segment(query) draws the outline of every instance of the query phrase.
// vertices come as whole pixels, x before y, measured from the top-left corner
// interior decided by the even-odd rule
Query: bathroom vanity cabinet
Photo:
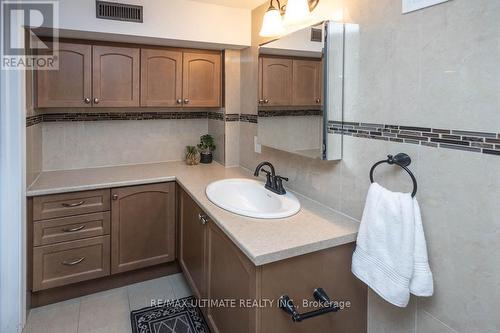
[[[111,267],[111,274],[119,273],[168,262],[175,260],[175,182],[116,188],[111,190]]]
[[[255,266],[203,211],[186,192],[182,191],[180,195],[180,263],[184,273],[196,297],[211,300],[235,300],[237,306],[211,306],[202,308],[209,324],[214,332],[298,332],[366,332],[367,287],[354,277],[350,271],[350,261],[354,244],[348,244],[259,266]],[[300,313],[318,309],[317,304],[313,304],[313,289],[322,287],[329,295],[332,300],[343,302],[346,307],[336,312],[328,313],[298,323],[292,321],[291,317],[277,306],[279,297],[286,294],[294,301]],[[303,304],[303,301],[311,301],[311,304]]]
[[[28,289],[35,293],[44,292],[44,296],[55,290],[55,293],[66,294],[69,289],[81,289],[71,284],[87,281],[95,280],[96,285],[103,284],[102,280],[94,279],[113,276],[124,279],[122,273],[155,266],[175,260],[176,219],[175,182],[162,183],[39,196],[31,198],[28,202],[28,250],[29,255],[28,266],[31,278]]]
[[[217,51],[154,47],[146,45],[142,45],[71,40],[59,42],[58,69],[36,71],[37,108],[75,107],[81,108],[114,107],[174,107],[178,108],[203,107],[221,107],[221,53]]]

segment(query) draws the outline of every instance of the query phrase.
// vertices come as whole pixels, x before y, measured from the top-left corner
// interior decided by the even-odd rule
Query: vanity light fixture
[[[307,20],[311,11],[318,5],[319,0],[288,0],[287,4],[282,6],[278,0],[276,0],[278,6],[277,8],[273,6],[273,0],[270,0],[270,5],[264,16],[262,26],[259,35],[263,37],[273,37],[281,35],[285,32],[283,24],[290,26],[301,24]],[[281,19],[283,15],[285,19]]]
[[[279,0],[276,0],[278,4],[278,8],[273,6],[273,0],[270,0],[270,5],[265,14],[263,19],[263,23],[259,35],[263,37],[271,37],[278,36],[284,33],[285,31],[282,20],[282,13],[283,7],[281,7]]]

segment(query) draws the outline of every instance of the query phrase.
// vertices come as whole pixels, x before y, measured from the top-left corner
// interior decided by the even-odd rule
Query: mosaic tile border
[[[408,126],[353,122],[328,121],[328,132],[358,137],[395,142],[417,144],[432,147],[454,149],[496,155],[500,155],[500,133],[482,132],[459,130]]]
[[[207,112],[115,112],[109,113],[58,113],[42,114],[43,122],[73,121],[91,121],[114,120],[142,120],[165,119],[200,119],[207,118]]]
[[[232,121],[240,121],[240,114],[224,114],[220,112],[208,112],[190,111],[188,112],[126,112],[86,113],[52,113],[42,114],[26,117],[26,128],[42,122],[82,121],[96,121],[119,120],[144,120],[167,119],[215,119],[229,122]]]
[[[226,122],[230,122],[239,121],[240,119],[240,114],[225,114],[225,120]]]
[[[320,109],[316,109],[318,110],[259,110],[258,112],[258,116],[261,117],[269,117],[290,116],[322,116],[324,112]]]
[[[43,116],[41,115],[34,115],[26,117],[26,127],[28,127],[41,123],[43,120]]]
[[[240,114],[224,114],[220,112],[209,112],[208,115],[208,119],[212,119],[224,121],[226,122],[239,121]]]
[[[240,114],[239,120],[241,121],[239,122],[245,122],[257,124],[258,120],[258,116],[255,114]]]

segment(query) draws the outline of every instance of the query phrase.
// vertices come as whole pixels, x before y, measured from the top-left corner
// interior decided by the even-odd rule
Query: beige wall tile
[[[225,166],[227,167],[234,166],[238,166],[240,163],[239,149],[240,125],[240,121],[231,121],[225,123]]]
[[[216,147],[216,150],[213,152],[214,160],[224,165],[225,163],[225,140],[224,136],[225,129],[225,125],[224,121],[220,120],[212,119],[208,119],[208,134],[212,135],[214,139]]]
[[[384,300],[373,291],[369,290],[368,297],[369,302],[368,313],[368,332],[379,332],[402,333],[415,333],[415,317],[416,303],[414,298],[410,298],[410,302],[406,308],[400,308],[392,305]]]
[[[453,330],[448,326],[437,319],[433,317],[427,312],[418,310],[417,314],[417,318],[416,333],[455,333],[458,331]]]
[[[208,133],[208,123],[206,119],[187,119],[185,120],[158,120],[124,121],[72,122],[65,122],[43,123],[43,170],[55,170],[130,164],[146,163],[184,159],[185,146],[198,144],[200,135]]]
[[[240,89],[241,75],[241,58],[239,50],[231,50],[227,49],[229,50],[225,50],[225,95],[225,113],[231,114],[240,113],[240,108],[241,102],[240,97],[241,87]]]
[[[42,124],[35,124],[37,125],[30,126],[26,128],[26,185],[29,186],[36,178],[42,169]]]
[[[495,156],[422,147],[419,158],[419,199],[426,236],[431,267],[433,271],[435,284],[435,297],[419,299],[419,307],[458,331],[467,332],[492,332],[500,330],[500,318],[497,313],[500,308],[500,265],[500,255],[498,249],[500,238],[498,206],[500,195],[500,159]],[[465,317],[459,313],[468,313]]]

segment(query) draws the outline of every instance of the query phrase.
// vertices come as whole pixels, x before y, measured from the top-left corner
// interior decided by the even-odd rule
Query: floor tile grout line
[[[81,298],[79,298],[78,301],[78,308],[77,325],[77,333],[79,333],[80,329],[80,322],[81,306]]]

